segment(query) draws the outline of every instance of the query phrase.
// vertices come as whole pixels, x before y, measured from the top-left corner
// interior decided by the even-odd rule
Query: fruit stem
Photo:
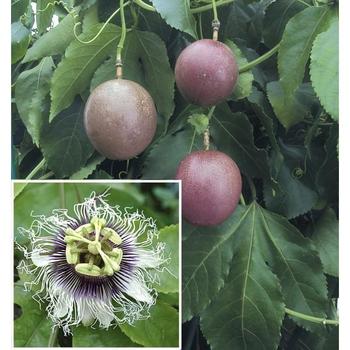
[[[267,52],[261,56],[254,60],[248,63],[240,68],[239,71],[240,74],[252,69],[253,68],[257,65],[263,62],[269,58],[277,52],[279,48],[280,44],[279,42],[277,45]]]
[[[33,178],[46,164],[46,160],[43,158],[34,169],[30,172],[26,178],[26,180],[29,180]]]
[[[204,147],[205,151],[208,151],[210,147],[210,137],[209,128],[207,128],[204,132],[203,139]]]
[[[339,321],[337,320],[333,320],[311,316],[301,313],[295,311],[288,308],[285,308],[285,310],[286,314],[302,319],[315,323],[320,323],[324,325],[333,325],[337,326],[339,325]]]
[[[120,7],[121,29],[121,36],[117,47],[116,64],[116,77],[117,79],[122,78],[122,51],[123,49],[126,36],[126,31],[127,31],[125,18],[124,9],[124,0],[120,0]]]
[[[213,40],[216,41],[218,40],[218,34],[220,26],[220,22],[218,18],[217,10],[216,5],[216,1],[214,0],[212,0],[213,14],[212,29],[213,27]]]

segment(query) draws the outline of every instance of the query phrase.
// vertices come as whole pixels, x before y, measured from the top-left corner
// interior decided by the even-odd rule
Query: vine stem
[[[334,325],[338,326],[339,325],[339,321],[337,320],[333,320],[321,318],[316,317],[312,316],[297,312],[288,308],[285,308],[285,311],[288,315],[297,317],[314,323],[318,323],[326,325]]]
[[[53,171],[49,171],[49,172],[40,177],[39,180],[44,180],[49,178],[55,175]]]
[[[46,164],[46,160],[43,158],[37,165],[28,175],[26,178],[26,180],[29,180],[33,178]]]
[[[240,195],[240,202],[242,205],[246,205],[246,203],[242,193]]]
[[[254,60],[250,62],[243,66],[239,69],[239,73],[242,73],[252,69],[253,68],[257,65],[263,62],[269,58],[277,52],[279,48],[280,44],[280,43],[278,44],[270,50],[261,56]]]
[[[213,19],[216,21],[218,21],[218,16],[217,12],[216,1],[214,0],[212,0],[213,15]]]
[[[60,329],[56,326],[54,326],[51,331],[51,332],[48,343],[48,347],[56,347],[58,335],[58,330]]]
[[[117,47],[116,64],[116,77],[117,79],[122,78],[122,51],[123,49],[126,36],[126,31],[127,31],[125,18],[124,9],[124,0],[120,0],[120,6],[121,28],[121,36]]]
[[[141,0],[133,0],[133,2],[142,8],[149,11],[156,12],[156,10],[153,6],[146,3]],[[190,9],[191,13],[193,14],[207,11],[212,9],[212,4],[207,4],[209,5],[204,5],[200,7]],[[221,0],[216,2],[216,7],[217,7],[228,4],[233,2],[235,0]]]

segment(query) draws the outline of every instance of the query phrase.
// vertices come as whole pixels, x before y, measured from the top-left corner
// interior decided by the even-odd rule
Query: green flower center
[[[74,265],[76,272],[84,275],[96,277],[105,276],[110,276],[119,271],[123,255],[122,249],[114,246],[122,244],[122,240],[118,233],[111,228],[105,227],[106,223],[104,219],[93,217],[89,223],[81,226],[74,230],[69,228],[65,231],[66,255],[66,259],[69,264]]]

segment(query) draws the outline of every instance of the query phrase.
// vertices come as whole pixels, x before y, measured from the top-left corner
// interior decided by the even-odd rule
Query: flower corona
[[[74,206],[75,217],[69,217],[67,209],[55,209],[51,216],[35,216],[30,229],[20,228],[20,233],[30,237],[30,248],[18,245],[24,254],[25,259],[21,261],[18,267],[20,273],[32,275],[32,280],[24,284],[28,291],[35,285],[40,285],[33,297],[40,302],[47,302],[47,312],[54,325],[61,327],[66,334],[71,332],[71,326],[80,324],[91,325],[98,323],[103,328],[107,328],[113,324],[124,323],[133,324],[136,320],[148,318],[149,308],[156,303],[157,293],[152,286],[159,281],[159,275],[165,268],[164,243],[154,242],[159,233],[153,218],[146,218],[143,213],[126,208],[123,213],[118,206],[112,207],[106,201],[107,194],[97,195],[93,193],[85,201]]]

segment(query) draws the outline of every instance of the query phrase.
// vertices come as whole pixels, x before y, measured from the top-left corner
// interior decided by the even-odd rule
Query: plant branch
[[[216,5],[216,1],[214,0],[212,0],[213,15],[213,19],[214,21],[218,21],[218,17]]]
[[[318,323],[326,325],[334,325],[338,326],[339,325],[339,321],[337,320],[333,320],[322,318],[320,318],[312,316],[297,312],[288,308],[285,308],[285,310],[286,314],[306,320],[314,323]]]
[[[49,171],[49,172],[40,177],[39,176],[39,180],[44,180],[49,178],[55,175],[53,171]]]
[[[141,0],[133,0],[133,2],[142,8],[149,11],[156,12],[156,10],[153,6],[148,4]],[[190,10],[192,14],[203,12],[207,11],[212,9],[212,4],[207,4],[209,5],[205,5],[195,8],[193,8]],[[235,0],[220,0],[216,2],[216,7],[217,7],[228,4],[233,2]]]
[[[239,73],[242,73],[247,71],[251,69],[257,65],[263,62],[269,58],[277,52],[279,48],[280,44],[280,43],[278,44],[270,50],[261,56],[254,60],[248,63],[239,69]]]
[[[26,180],[29,180],[33,178],[46,164],[46,160],[43,158],[34,169],[30,172],[26,178]]]

